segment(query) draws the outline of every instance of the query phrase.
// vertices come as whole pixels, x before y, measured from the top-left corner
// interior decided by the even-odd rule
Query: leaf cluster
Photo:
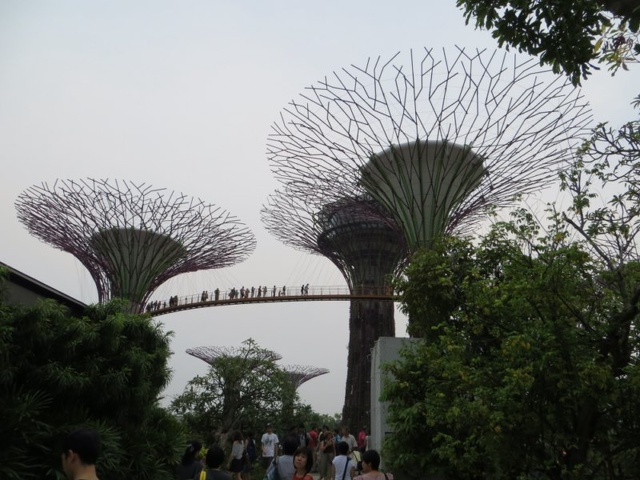
[[[516,209],[509,221],[495,223],[488,234],[476,244],[469,239],[441,238],[431,250],[418,253],[408,266],[405,277],[396,282],[415,342],[404,351],[401,360],[386,367],[390,378],[383,395],[389,402],[389,419],[395,433],[385,444],[386,456],[397,470],[412,472],[417,479],[430,475],[461,479],[503,479],[526,478],[561,479],[623,479],[640,477],[640,336],[640,260],[637,249],[640,226],[638,219],[639,130],[637,120],[614,130],[603,124],[583,147],[577,160],[562,174],[562,186],[574,199],[569,209],[560,212],[551,204],[546,222],[539,221],[529,210]]]
[[[0,303],[0,410],[3,421],[0,426],[0,479],[63,478],[60,469],[60,440],[74,429],[82,427],[97,428],[104,440],[104,454],[98,465],[99,475],[104,477],[159,478],[172,478],[177,455],[184,442],[183,432],[179,422],[158,405],[158,398],[170,378],[167,362],[169,355],[169,336],[148,317],[126,313],[126,305],[117,302],[90,307],[83,318],[70,317],[64,307],[51,300],[42,300],[33,308],[19,308]]]
[[[510,46],[528,54],[540,57],[541,64],[550,65],[555,73],[563,72],[569,76],[573,84],[577,85],[590,74],[596,60],[607,64],[614,73],[619,67],[626,68],[628,61],[635,61],[640,53],[640,44],[637,37],[640,24],[640,8],[631,6],[626,9],[610,6],[610,2],[595,0],[538,0],[532,1],[510,0],[457,0],[456,5],[464,10],[466,22],[470,23],[474,19],[475,26],[492,31],[492,36],[498,40],[499,46]],[[620,4],[635,2],[616,2]]]

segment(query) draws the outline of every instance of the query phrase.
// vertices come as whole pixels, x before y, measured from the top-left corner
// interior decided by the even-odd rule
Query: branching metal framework
[[[321,199],[308,196],[303,199],[286,189],[272,194],[262,210],[262,218],[267,230],[283,242],[297,249],[324,256],[333,262],[341,272],[352,292],[365,293],[368,287],[382,288],[388,280],[388,275],[393,274],[406,256],[407,251],[402,232],[392,217],[374,200],[367,196],[357,197],[345,197],[322,204]]]
[[[515,195],[538,190],[548,182],[580,142],[590,118],[590,110],[580,94],[564,79],[540,68],[536,59],[520,59],[507,53],[456,49],[450,52],[426,49],[418,59],[412,51],[405,60],[399,52],[389,59],[369,59],[364,65],[345,68],[310,87],[284,109],[268,140],[268,156],[275,176],[286,185],[286,193],[303,198],[320,195],[325,205],[344,197],[358,197],[368,194],[386,208],[399,224],[410,247],[428,246],[435,236],[454,231],[468,231],[489,207],[499,207],[513,203]]]
[[[283,367],[284,371],[288,374],[291,381],[297,390],[302,384],[308,381],[319,376],[329,373],[328,369],[310,366],[294,365],[287,365]]]
[[[245,348],[241,347],[213,346],[202,346],[188,349],[187,348],[186,353],[202,360],[210,365],[214,365],[216,361],[222,358],[241,358],[248,359],[247,356],[250,352],[250,360],[260,364],[264,362],[275,362],[282,358],[280,354],[266,349],[260,349],[256,351],[249,351]]]
[[[220,208],[206,204],[202,200],[143,184],[136,184],[132,182],[87,179],[83,180],[57,180],[51,187],[47,183],[31,187],[19,195],[15,203],[19,220],[24,224],[32,235],[55,247],[72,254],[88,269],[96,285],[100,303],[115,297],[125,298],[131,302],[133,311],[139,311],[156,288],[167,280],[181,273],[227,267],[243,261],[255,248],[255,237],[245,226]]]

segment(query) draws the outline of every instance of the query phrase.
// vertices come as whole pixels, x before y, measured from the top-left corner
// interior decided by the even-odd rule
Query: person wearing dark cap
[[[62,445],[62,457],[61,455],[62,468],[66,477],[70,480],[98,480],[96,469],[96,464],[101,448],[101,440],[98,432],[88,429],[81,429],[73,432],[66,437]]]

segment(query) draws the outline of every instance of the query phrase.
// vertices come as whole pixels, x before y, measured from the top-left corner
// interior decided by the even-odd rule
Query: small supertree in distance
[[[331,206],[346,199],[370,198],[394,220],[410,253],[420,248],[429,248],[437,237],[450,233],[466,233],[472,231],[488,210],[513,204],[518,195],[540,190],[548,185],[582,139],[591,117],[589,108],[579,92],[564,79],[540,67],[536,58],[523,59],[512,54],[478,50],[470,51],[457,47],[449,52],[426,49],[417,57],[412,50],[406,58],[399,53],[387,58],[368,59],[363,65],[344,68],[310,87],[283,110],[267,140],[268,157],[273,173],[283,185],[280,189],[297,202],[306,202],[309,197],[323,197],[316,205]],[[352,400],[369,394],[369,369],[354,383],[348,373],[343,418],[348,425],[368,425],[363,404]],[[364,321],[356,323],[352,311],[350,324],[352,341],[354,328],[366,330],[370,325]],[[349,343],[349,356],[353,349],[368,352],[373,345],[368,339],[365,345]]]
[[[517,195],[540,190],[548,184],[581,141],[591,117],[589,108],[579,92],[567,80],[539,67],[537,59],[521,59],[507,53],[456,49],[449,53],[425,49],[420,59],[411,52],[405,62],[399,52],[388,59],[368,60],[364,65],[345,68],[313,86],[286,107],[268,139],[268,154],[275,176],[301,195],[314,189],[333,190],[335,196],[369,194],[392,214],[402,229],[410,249],[428,247],[436,237],[448,232],[468,228],[482,217],[488,209],[512,204]]]
[[[328,369],[310,366],[296,365],[285,365],[283,368],[286,373],[297,390],[301,385],[314,378],[329,373]]]
[[[236,219],[220,208],[191,197],[147,185],[131,182],[87,179],[83,180],[58,180],[51,186],[45,184],[31,187],[19,195],[15,203],[19,220],[25,225],[30,233],[47,243],[72,254],[88,269],[97,287],[99,303],[118,297],[129,301],[133,312],[141,312],[147,300],[156,288],[167,280],[179,274],[201,270],[227,267],[243,261],[255,248],[255,239],[252,233]]]
[[[275,422],[277,417],[283,416],[283,411],[293,405],[295,394],[295,389],[287,374],[276,362],[281,359],[281,355],[271,350],[261,347],[252,339],[246,339],[240,347],[216,346],[206,346],[187,349],[186,353],[204,361],[211,366],[206,376],[193,378],[185,392],[197,392],[200,399],[194,402],[192,393],[186,395],[189,406],[185,411],[195,409],[215,420],[215,427],[220,433],[239,428],[239,423],[251,424],[260,417],[262,423],[264,415],[274,415],[269,421]],[[252,428],[264,428],[264,424]]]
[[[266,362],[274,362],[282,359],[281,355],[273,351],[266,349],[248,349],[244,347],[212,346],[201,346],[187,349],[185,353],[204,361],[210,365],[213,365],[221,359],[234,358],[242,359],[244,361],[248,362],[250,370],[252,364]]]
[[[262,208],[262,218],[268,231],[285,243],[297,249],[324,256],[333,262],[343,275],[351,292],[365,293],[390,293],[389,280],[406,258],[407,249],[402,232],[391,215],[368,195],[345,197],[333,199],[319,190],[314,190],[303,197],[290,192],[286,188],[269,196],[268,203]],[[369,381],[371,364],[370,351],[375,341],[382,336],[395,336],[394,305],[393,300],[367,299],[353,299],[350,303],[349,330],[349,346],[347,364],[347,390],[345,398],[354,425],[369,424],[370,400]]]

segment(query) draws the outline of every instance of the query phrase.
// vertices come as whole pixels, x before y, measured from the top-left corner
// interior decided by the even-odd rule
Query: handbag
[[[280,477],[277,466],[277,461],[275,458],[269,466],[263,480],[281,480]]]

